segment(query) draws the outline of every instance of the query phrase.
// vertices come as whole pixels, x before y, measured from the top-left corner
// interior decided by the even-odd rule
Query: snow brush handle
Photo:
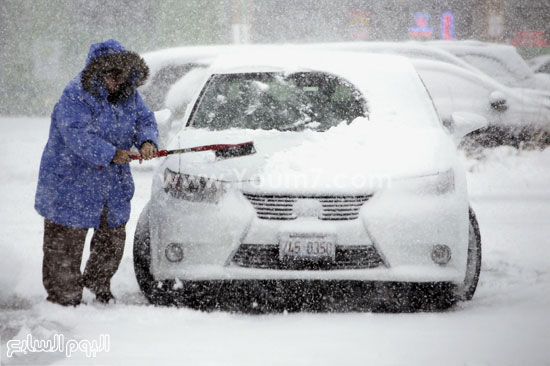
[[[154,158],[167,156],[168,155],[168,151],[166,150],[159,150],[154,156]],[[138,155],[136,156],[130,156],[131,160],[137,160],[141,161],[144,160],[142,155]]]
[[[253,148],[253,141],[246,142],[237,144],[218,144],[199,146],[187,148],[172,150],[158,150],[154,157],[162,157],[173,154],[187,153],[191,152],[212,151],[220,151],[236,149],[245,149],[248,147],[251,151]],[[131,156],[131,160],[143,160],[143,156],[139,155],[137,156]]]
[[[167,156],[168,155],[168,151],[166,150],[159,150],[154,156],[154,158],[159,157]],[[133,155],[129,157],[132,160],[139,160],[140,162],[141,163],[144,159],[142,155]],[[98,166],[99,170],[101,171],[105,168],[102,166]],[[113,165],[114,163],[112,162],[108,165]]]

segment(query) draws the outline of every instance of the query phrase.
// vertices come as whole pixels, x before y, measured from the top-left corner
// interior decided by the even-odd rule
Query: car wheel
[[[170,290],[170,284],[165,281],[156,281],[150,271],[151,257],[150,232],[149,219],[149,206],[147,205],[142,212],[138,221],[134,237],[133,256],[135,274],[139,287],[149,302],[155,305],[172,305],[174,300]]]
[[[480,232],[478,223],[473,209],[470,206],[469,211],[469,230],[468,253],[466,273],[463,284],[457,286],[456,293],[458,299],[465,301],[471,300],[476,290],[480,274],[482,255],[482,249]]]

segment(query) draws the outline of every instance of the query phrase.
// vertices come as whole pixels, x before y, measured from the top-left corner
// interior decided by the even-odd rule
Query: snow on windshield
[[[360,92],[349,83],[333,75],[314,72],[303,72],[286,75],[279,73],[254,73],[215,75],[208,85],[198,109],[192,121],[193,127],[221,130],[233,127],[255,129],[299,130],[309,128],[323,131],[344,121],[349,123],[357,117],[367,117],[367,104]]]

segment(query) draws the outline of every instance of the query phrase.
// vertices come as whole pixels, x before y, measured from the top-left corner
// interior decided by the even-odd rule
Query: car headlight
[[[434,174],[420,176],[407,179],[407,186],[415,192],[422,194],[435,194],[440,195],[452,192],[455,190],[455,178],[454,171],[452,168],[446,171]]]
[[[226,191],[226,183],[221,181],[201,176],[196,176],[174,172],[167,168],[164,173],[164,191],[174,197],[180,199],[197,202],[217,203]]]

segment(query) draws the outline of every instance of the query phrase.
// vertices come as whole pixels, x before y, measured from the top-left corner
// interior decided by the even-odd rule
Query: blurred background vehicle
[[[518,53],[515,47],[509,45],[467,40],[449,42],[445,41],[433,41],[425,42],[429,45],[443,49],[453,54],[497,80],[506,85],[512,87],[520,87],[540,89],[546,91],[550,91],[550,75],[538,74],[533,71],[522,57]]]
[[[481,72],[480,70],[447,51],[437,47],[429,46],[425,42],[411,41],[405,42],[342,42],[314,44],[305,44],[302,46],[330,50],[364,52],[382,54],[389,54],[400,55],[408,58],[417,59],[422,59],[439,61],[448,63],[476,72]]]
[[[530,66],[535,73],[543,73],[550,74],[550,55],[541,55],[543,56],[538,56],[528,60],[527,61]]]
[[[433,99],[442,120],[446,123],[450,120],[452,112],[456,110],[464,110],[473,112],[484,116],[489,124],[487,128],[474,132],[472,136],[478,142],[486,146],[493,146],[503,144],[519,145],[522,141],[534,138],[539,144],[546,145],[550,142],[550,97],[529,89],[508,87],[482,74],[439,61],[421,60],[416,59],[412,61],[427,87]]]

